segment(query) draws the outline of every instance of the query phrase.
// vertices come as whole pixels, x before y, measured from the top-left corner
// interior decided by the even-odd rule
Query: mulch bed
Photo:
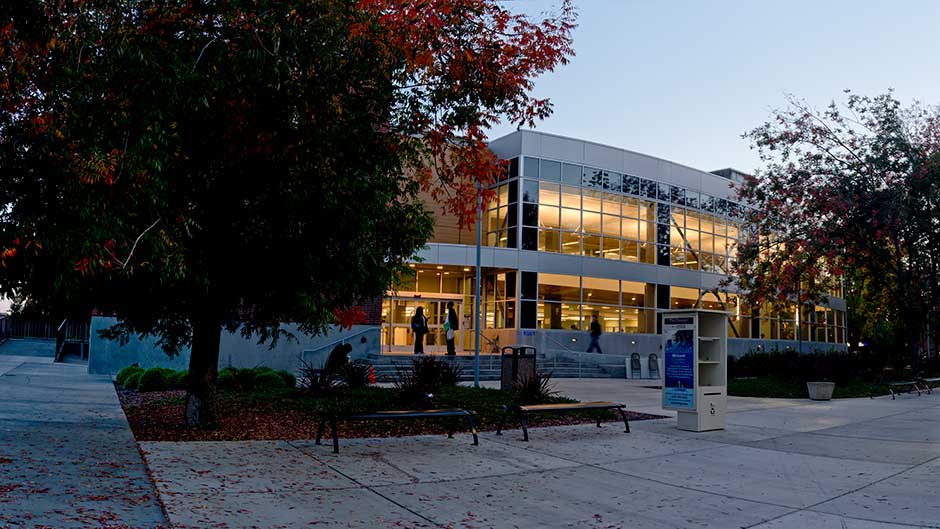
[[[285,406],[254,401],[247,402],[231,395],[222,394],[219,399],[219,423],[215,429],[188,428],[184,426],[185,391],[177,390],[145,393],[117,388],[117,392],[133,432],[137,441],[220,441],[269,440],[298,440],[315,438],[316,418],[310,412]],[[409,420],[405,421],[355,421],[338,423],[338,435],[342,438],[389,437],[447,433],[447,429],[441,420]],[[595,422],[591,417],[548,415],[529,422],[531,426],[560,426]],[[661,416],[627,411],[628,418],[632,421],[664,418]],[[477,427],[484,431],[496,429],[494,424],[482,421]],[[460,426],[457,433],[466,429],[466,421],[456,421]],[[611,415],[607,422],[620,422],[621,418]],[[516,428],[518,424],[506,424],[510,428]]]

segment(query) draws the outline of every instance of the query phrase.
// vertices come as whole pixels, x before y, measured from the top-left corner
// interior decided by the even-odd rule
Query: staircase
[[[576,359],[552,357],[548,359],[545,354],[538,354],[536,364],[539,371],[552,374],[553,378],[626,378],[625,365],[621,357],[611,357],[610,363],[590,362],[580,362]],[[404,354],[400,355],[384,355],[370,354],[364,359],[374,366],[377,380],[381,382],[391,382],[398,378],[398,368],[407,368],[416,356]],[[480,380],[500,380],[501,355],[480,354]],[[462,371],[462,380],[473,380],[473,355],[458,355],[456,356],[438,356],[434,357],[458,366]]]

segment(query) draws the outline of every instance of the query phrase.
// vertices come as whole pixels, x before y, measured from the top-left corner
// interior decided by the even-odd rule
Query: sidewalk
[[[521,443],[518,430],[509,430],[503,437],[482,433],[479,447],[471,446],[469,435],[377,439],[341,440],[341,454],[333,455],[329,446],[303,442],[141,443],[172,522],[177,527],[223,528],[274,527],[618,528],[893,529],[940,526],[940,411],[940,394],[898,398],[856,399],[817,403],[806,400],[731,399],[727,430],[703,433],[679,432],[673,418],[632,423],[629,435],[613,424],[599,430],[591,425],[531,429],[532,443]],[[625,399],[630,409],[657,411],[659,392],[624,380],[559,380],[558,389],[582,399]]]
[[[0,528],[147,528],[168,527],[109,377],[86,375],[84,365],[52,364],[52,343],[11,340],[0,348]]]

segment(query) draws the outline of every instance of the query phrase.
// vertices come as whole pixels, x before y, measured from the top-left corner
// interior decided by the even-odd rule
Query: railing
[[[9,318],[4,315],[0,315],[0,344],[4,343],[10,337],[10,333]]]
[[[314,348],[304,349],[301,354],[302,356],[307,353],[314,353],[334,346],[340,344],[345,343],[351,339],[369,332],[373,332],[377,329],[370,327],[363,329],[332,341],[326,344],[314,346]]]
[[[582,356],[581,352],[571,350],[568,346],[550,335],[549,333],[544,333],[545,338],[561,346],[565,350],[570,353],[576,354],[578,359],[578,378],[582,378]],[[553,365],[552,366],[553,369],[557,368],[557,360],[558,356],[554,355],[552,358]]]
[[[9,323],[9,337],[23,339],[56,340],[59,333],[64,333],[64,341],[88,343],[90,324],[88,320],[45,321],[22,319],[16,316],[8,317]]]

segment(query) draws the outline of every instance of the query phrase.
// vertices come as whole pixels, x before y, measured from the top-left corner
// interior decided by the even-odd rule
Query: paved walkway
[[[804,400],[731,399],[727,430],[707,433],[680,432],[673,418],[633,423],[632,434],[625,434],[613,424],[599,430],[590,425],[531,430],[532,443],[521,443],[518,430],[501,437],[485,432],[478,447],[472,446],[468,435],[341,441],[341,454],[331,455],[329,446],[303,442],[145,443],[141,445],[174,526],[208,528],[286,527],[607,528],[899,529],[940,526],[940,394],[898,398],[858,399],[816,403]],[[559,381],[559,389],[581,398],[621,398],[640,411],[658,411],[659,392],[625,380]]]
[[[109,378],[87,375],[85,366],[52,364],[53,343],[12,340],[0,346],[0,528],[151,528],[168,526]]]

